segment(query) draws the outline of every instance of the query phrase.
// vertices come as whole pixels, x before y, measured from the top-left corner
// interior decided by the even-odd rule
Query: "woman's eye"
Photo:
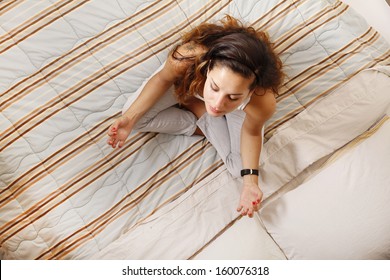
[[[229,100],[234,101],[236,101],[240,99],[235,96],[229,96]]]

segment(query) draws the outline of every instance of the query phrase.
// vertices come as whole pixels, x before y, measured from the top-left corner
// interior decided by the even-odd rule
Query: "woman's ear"
[[[252,94],[254,94],[258,96],[262,96],[266,94],[264,93],[268,92],[263,88],[259,87],[255,87],[252,91]]]

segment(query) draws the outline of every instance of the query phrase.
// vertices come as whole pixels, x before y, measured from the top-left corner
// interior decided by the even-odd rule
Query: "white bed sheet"
[[[238,220],[220,236],[208,247],[195,256],[193,259],[206,260],[232,260],[236,259],[259,260],[281,260],[286,259],[284,254],[266,231],[258,217],[255,215],[253,219],[248,219],[246,216]]]
[[[261,217],[268,231],[279,245],[289,259],[390,259],[390,178],[388,174],[390,163],[390,125],[389,116],[386,116],[371,129],[357,138],[330,158],[321,170],[300,186],[271,203],[261,211]]]
[[[371,1],[363,0],[341,0],[349,5],[359,13],[365,18],[369,25],[373,26],[378,32],[380,32],[387,41],[390,42],[390,6],[386,0],[369,0]]]

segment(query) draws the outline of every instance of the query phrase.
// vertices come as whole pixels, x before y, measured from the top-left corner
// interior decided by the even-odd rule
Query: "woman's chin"
[[[207,111],[208,115],[212,116],[213,117],[221,117],[225,114],[221,113],[216,113],[212,111]]]

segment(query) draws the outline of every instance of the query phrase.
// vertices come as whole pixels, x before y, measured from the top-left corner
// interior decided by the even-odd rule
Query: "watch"
[[[241,176],[250,175],[256,175],[258,176],[259,174],[259,170],[257,169],[242,169],[241,172]]]

